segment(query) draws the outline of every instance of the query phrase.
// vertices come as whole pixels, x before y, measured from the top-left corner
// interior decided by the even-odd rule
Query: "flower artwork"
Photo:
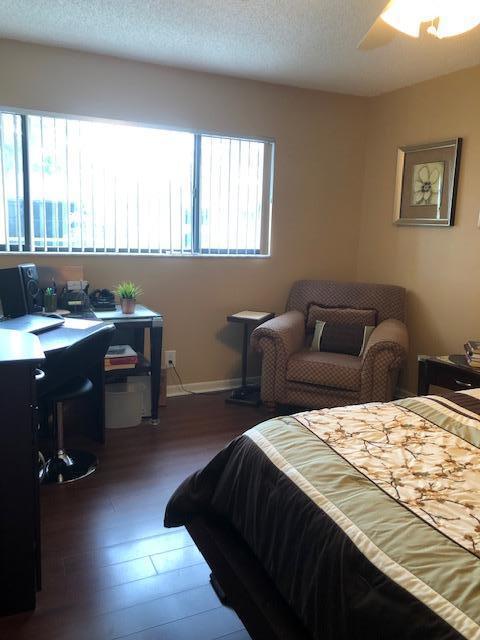
[[[444,162],[430,162],[432,163],[416,164],[413,167],[411,202],[411,206],[429,206],[433,205],[440,206],[441,202],[445,165]]]
[[[462,143],[461,137],[455,139],[419,145],[402,146],[397,149],[397,167],[394,200],[394,223],[398,225],[436,226],[448,227],[454,225],[454,219],[459,178],[459,173]]]

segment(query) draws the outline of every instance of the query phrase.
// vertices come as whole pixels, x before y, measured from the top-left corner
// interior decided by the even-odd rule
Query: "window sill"
[[[110,257],[145,258],[176,259],[232,259],[266,259],[271,258],[271,254],[190,254],[166,254],[152,253],[100,252],[48,252],[40,251],[36,252],[18,251],[0,251],[0,257],[5,256],[14,256],[57,257],[80,257],[85,256],[106,258]]]

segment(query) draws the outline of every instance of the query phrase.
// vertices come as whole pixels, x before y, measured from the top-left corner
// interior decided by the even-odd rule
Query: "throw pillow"
[[[359,309],[336,307],[323,307],[312,302],[308,308],[306,328],[307,333],[314,331],[316,321],[319,320],[329,323],[333,323],[339,325],[350,325],[375,326],[377,322],[377,311],[374,309]]]
[[[373,325],[365,326],[357,324],[343,324],[327,323],[321,320],[317,320],[315,326],[314,336],[310,347],[311,351],[318,351],[339,353],[356,356],[362,356],[371,334],[375,328]]]

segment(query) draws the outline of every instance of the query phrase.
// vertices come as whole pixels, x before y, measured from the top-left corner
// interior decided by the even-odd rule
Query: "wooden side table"
[[[418,395],[424,395],[428,394],[430,385],[434,385],[446,388],[455,391],[465,390],[480,387],[480,369],[475,369],[468,364],[465,355],[429,356],[422,355],[418,357]]]
[[[229,398],[225,399],[227,403],[242,404],[254,406],[258,406],[260,403],[259,387],[247,384],[248,345],[250,331],[275,316],[273,312],[253,311],[246,310],[227,316],[227,321],[243,324],[242,368],[242,383],[240,388],[234,390]]]

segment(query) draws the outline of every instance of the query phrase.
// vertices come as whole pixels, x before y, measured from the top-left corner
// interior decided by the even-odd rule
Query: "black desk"
[[[39,422],[36,395],[36,369],[67,347],[84,339],[107,323],[116,325],[121,340],[123,329],[133,329],[135,350],[144,351],[144,329],[150,329],[150,348],[151,364],[144,358],[136,369],[124,370],[123,376],[151,372],[152,402],[152,422],[158,420],[163,322],[162,316],[140,306],[137,314],[126,316],[113,312],[99,314],[88,319],[66,317],[64,325],[36,335],[2,328],[0,323],[0,461],[1,474],[0,489],[0,615],[33,609],[36,601],[36,592],[41,585],[40,546],[40,515],[38,483],[38,448],[37,435]],[[103,359],[93,363],[87,374],[93,383],[93,390],[88,402],[81,403],[86,406],[91,435],[101,442],[105,442],[104,364]],[[123,374],[116,371],[114,375]]]
[[[0,334],[0,466],[2,477],[0,483],[0,614],[7,614],[34,608],[37,590],[40,580],[40,541],[38,481],[38,456],[37,433],[38,419],[36,407],[36,367],[41,366],[45,358],[37,336],[14,331],[2,330]]]
[[[41,587],[40,524],[40,515],[38,481],[38,427],[39,421],[35,378],[50,356],[83,339],[103,326],[103,322],[86,322],[70,320],[65,325],[38,335],[5,329],[0,326],[0,457],[1,480],[0,485],[0,614],[8,614],[35,608],[37,589]],[[93,428],[93,436],[104,441],[104,366],[103,357],[100,362],[92,362],[89,375],[94,383],[91,424]]]
[[[118,304],[116,310],[103,312],[95,311],[94,316],[102,321],[114,324],[117,330],[112,344],[131,344],[132,348],[139,354],[139,361],[135,369],[129,369],[105,372],[107,381],[120,377],[135,375],[145,375],[150,373],[151,379],[151,424],[158,424],[158,409],[160,393],[161,373],[161,362],[163,331],[163,319],[162,315],[137,303],[134,314],[123,314]],[[145,355],[145,330],[149,330],[150,346],[149,360]]]
[[[96,331],[99,327],[103,326],[103,322],[96,320],[86,322],[81,320],[66,318],[63,326],[38,334],[38,339],[42,350],[46,353],[54,353],[62,350],[82,340]]]

